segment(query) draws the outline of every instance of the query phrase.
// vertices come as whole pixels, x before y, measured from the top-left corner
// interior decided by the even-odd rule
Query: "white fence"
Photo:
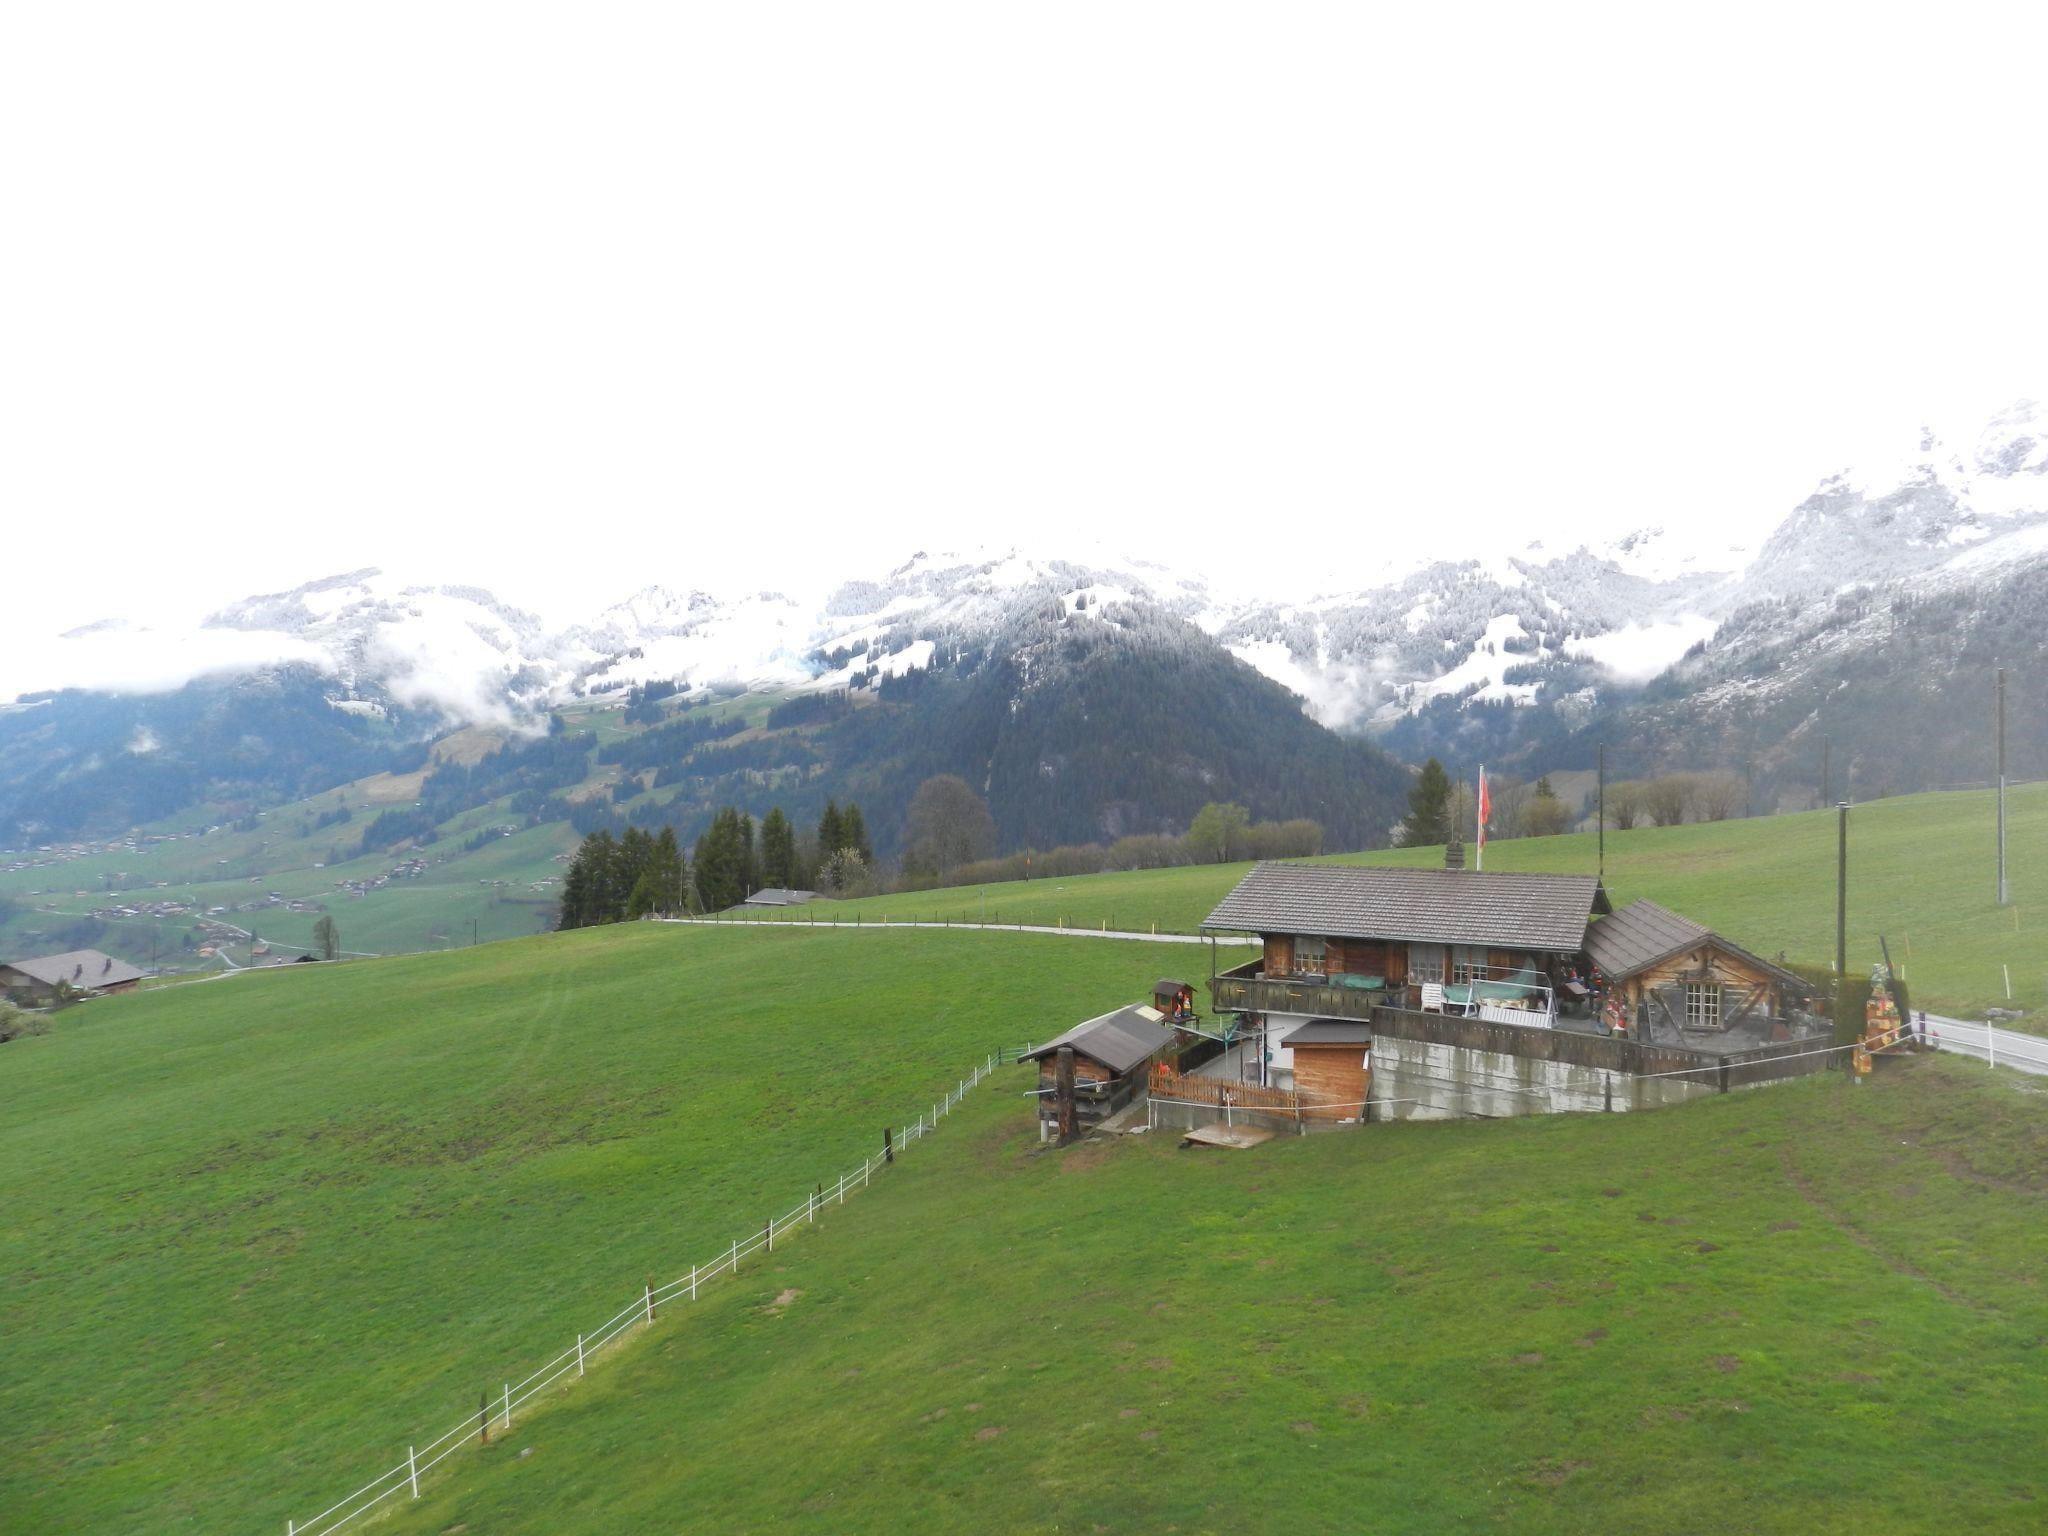
[[[647,1285],[639,1296],[588,1334],[577,1334],[574,1344],[518,1381],[505,1382],[496,1400],[488,1400],[430,1442],[409,1444],[406,1457],[309,1520],[287,1520],[287,1536],[327,1536],[400,1494],[418,1498],[420,1477],[471,1442],[486,1443],[490,1435],[510,1428],[514,1411],[565,1378],[582,1376],[597,1354],[637,1327],[651,1326],[662,1305],[696,1298],[700,1289],[721,1275],[734,1275],[742,1261],[758,1253],[772,1253],[777,1241],[787,1241],[792,1229],[815,1224],[821,1211],[844,1204],[848,1195],[864,1189],[894,1153],[927,1135],[973,1089],[1018,1052],[1005,1050],[992,1053],[917,1119],[892,1134],[892,1149],[878,1152],[830,1184],[815,1187],[800,1204],[734,1242],[708,1265],[698,1265],[664,1285]]]

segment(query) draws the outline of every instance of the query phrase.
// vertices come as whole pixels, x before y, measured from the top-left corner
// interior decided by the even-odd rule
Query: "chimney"
[[[1445,846],[1444,865],[1446,870],[1462,871],[1465,867],[1465,859],[1464,846],[1461,839],[1454,835]]]

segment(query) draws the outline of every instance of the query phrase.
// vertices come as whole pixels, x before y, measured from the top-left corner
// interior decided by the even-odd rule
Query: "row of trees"
[[[609,830],[599,830],[583,840],[566,872],[558,928],[571,929],[612,923],[656,913],[694,910],[682,854],[672,829],[664,827],[658,835],[632,827],[616,838]]]
[[[1672,773],[1649,779],[1619,781],[1607,785],[1606,814],[1609,824],[1622,831],[1648,824],[1664,826],[1729,819],[1747,813],[1749,788],[1741,775],[1726,771]],[[1469,842],[1476,834],[1475,792],[1472,787],[1451,781],[1437,758],[1426,761],[1409,791],[1409,812],[1397,829],[1396,842],[1405,847],[1443,844],[1454,834]],[[1531,783],[1506,777],[1489,778],[1489,840],[1553,835],[1573,829],[1595,807],[1563,800],[1545,775]]]
[[[719,911],[739,904],[755,891],[770,887],[825,889],[835,894],[861,894],[872,888],[872,850],[860,807],[829,802],[814,834],[801,834],[779,806],[771,809],[757,826],[750,814],[730,805],[717,812],[686,860],[671,826],[655,833],[633,826],[616,835],[607,827],[585,836],[566,872],[558,926],[569,929],[636,919],[650,914]]]
[[[1409,792],[1409,812],[1395,831],[1399,846],[1428,846],[1446,843],[1452,839],[1474,840],[1477,833],[1476,791],[1471,787],[1451,780],[1438,759],[1430,758],[1423,766]],[[1557,795],[1547,775],[1532,782],[1490,775],[1488,782],[1489,806],[1488,838],[1497,839],[1556,835],[1570,829],[1579,820],[1580,810]]]

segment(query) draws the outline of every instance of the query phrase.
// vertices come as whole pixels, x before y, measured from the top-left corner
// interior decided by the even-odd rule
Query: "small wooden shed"
[[[1154,984],[1152,1006],[1170,1022],[1177,1023],[1191,1021],[1195,1018],[1195,989],[1191,984],[1175,979],[1161,979]]]
[[[1081,1023],[1053,1040],[1024,1053],[1020,1060],[1036,1060],[1040,1066],[1038,1102],[1041,1140],[1056,1134],[1058,1108],[1056,1099],[1058,1058],[1062,1047],[1072,1047],[1074,1062],[1076,1128],[1084,1130],[1098,1124],[1130,1102],[1144,1085],[1148,1068],[1156,1053],[1173,1045],[1176,1037],[1158,1010],[1137,1004]]]
[[[1286,1036],[1280,1044],[1293,1052],[1293,1090],[1313,1102],[1302,1110],[1304,1118],[1333,1121],[1364,1121],[1371,1082],[1371,1026],[1361,1021],[1315,1017]]]

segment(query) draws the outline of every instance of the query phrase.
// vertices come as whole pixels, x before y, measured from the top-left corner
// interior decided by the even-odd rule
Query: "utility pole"
[[[1850,808],[1847,800],[1838,804],[1838,850],[1836,940],[1836,962],[1835,966],[1838,990],[1846,984],[1846,891],[1849,812]]]
[[[1604,800],[1605,788],[1605,749],[1603,741],[1598,748],[1597,785],[1597,836],[1599,877],[1604,883],[1604,842],[1605,820]]]
[[[2002,907],[2009,904],[2006,849],[2006,789],[2007,785],[2005,713],[2006,669],[2001,665],[1996,672],[1996,688],[1997,854],[1996,889],[1997,904]]]
[[[1830,757],[1830,740],[1824,735],[1821,771],[1821,787],[1820,804],[1825,805],[1831,802]]]

